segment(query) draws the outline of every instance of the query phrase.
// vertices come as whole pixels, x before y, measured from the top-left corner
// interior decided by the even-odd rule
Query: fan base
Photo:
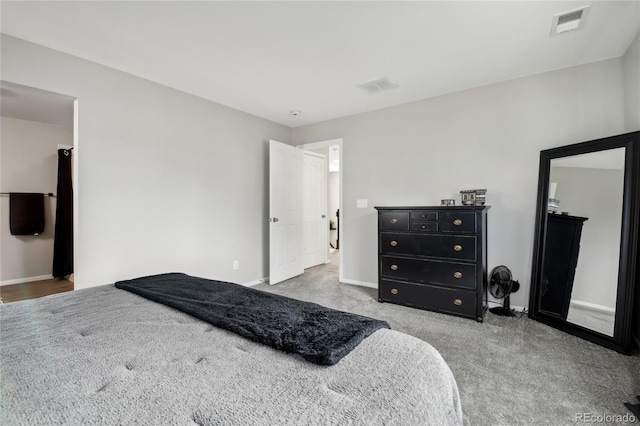
[[[511,309],[507,309],[503,307],[493,307],[495,308],[490,308],[490,312],[496,315],[512,317],[516,315],[514,311]]]

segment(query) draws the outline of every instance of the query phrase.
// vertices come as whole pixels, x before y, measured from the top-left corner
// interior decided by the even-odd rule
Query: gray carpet
[[[433,345],[441,354],[452,370],[457,381],[466,425],[567,425],[585,422],[586,416],[608,416],[600,424],[630,424],[611,416],[628,416],[632,413],[624,407],[623,402],[637,403],[636,395],[640,395],[640,356],[625,356],[526,318],[504,318],[488,313],[484,323],[377,301],[377,289],[338,283],[337,256],[333,256],[333,263],[308,269],[303,275],[273,286],[261,284],[254,288],[388,321],[392,328],[419,338]]]

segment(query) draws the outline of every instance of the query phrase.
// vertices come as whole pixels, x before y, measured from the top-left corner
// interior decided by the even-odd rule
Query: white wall
[[[79,98],[78,181],[78,234],[76,284],[79,289],[137,275],[173,270],[236,282],[249,282],[268,275],[267,178],[267,140],[292,141],[292,129],[53,50],[2,34],[2,79]],[[435,205],[442,198],[459,198],[459,190],[481,187],[489,189],[489,267],[506,263],[524,287],[511,298],[514,305],[526,305],[529,283],[539,150],[625,132],[625,93],[634,80],[627,77],[633,57],[618,58],[510,81],[294,129],[293,140],[298,144],[344,137],[344,210],[341,219],[345,279],[376,284],[376,205]],[[369,209],[355,209],[355,200],[369,198]],[[240,271],[232,271],[232,260],[240,260]]]
[[[78,213],[75,280],[77,289],[147,274],[176,271],[217,279],[245,283],[268,276],[267,148],[269,138],[290,143],[291,130],[286,127],[87,61],[2,34],[1,67],[3,80],[76,97],[79,108],[78,141],[76,146],[77,168]],[[233,260],[240,260],[240,270],[233,271]]]
[[[507,265],[523,286],[511,299],[513,305],[526,306],[529,294],[539,156],[539,150],[619,134],[625,132],[622,58],[618,58],[505,82],[452,94],[293,129],[293,137],[295,145],[343,137],[343,208],[341,222],[344,232],[341,244],[345,280],[377,284],[377,216],[373,206],[414,205],[438,205],[443,198],[458,198],[461,189],[488,188],[487,201],[492,207],[488,214],[488,266]],[[356,199],[369,199],[369,209],[356,209]]]
[[[73,133],[71,129],[48,124],[5,117],[0,117],[0,192],[29,192],[56,193],[57,181],[57,145],[73,145]],[[45,197],[45,232],[37,236],[21,236],[11,235],[9,225],[9,197],[0,197],[0,282],[4,283],[38,277],[51,276],[53,260],[53,240],[54,236],[56,199],[52,197]]]
[[[629,132],[640,130],[640,32],[639,32],[625,54],[624,59],[625,109],[626,131]]]
[[[558,184],[555,198],[560,199],[559,212],[565,211],[575,216],[585,217],[589,218],[583,225],[578,262],[571,299],[613,309],[615,308],[618,279],[620,240],[620,232],[622,224],[622,211],[624,180],[624,171],[620,170],[572,167],[553,167],[553,160],[549,180]]]

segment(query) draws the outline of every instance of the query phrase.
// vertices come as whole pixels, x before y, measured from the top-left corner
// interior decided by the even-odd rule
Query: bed
[[[349,424],[448,425],[462,424],[462,415],[457,386],[452,373],[438,352],[429,344],[405,334],[384,328],[374,331],[333,366],[318,365],[300,357],[250,340],[172,308],[110,285],[106,285],[37,299],[0,305],[0,424],[67,424],[284,425],[345,425]]]

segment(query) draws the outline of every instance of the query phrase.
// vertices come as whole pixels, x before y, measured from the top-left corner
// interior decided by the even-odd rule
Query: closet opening
[[[74,289],[74,270],[76,265],[74,251],[77,239],[77,196],[77,98],[70,96],[51,92],[6,81],[0,81],[2,108],[0,112],[2,143],[0,147],[0,246],[0,300],[4,303],[38,297]],[[63,172],[63,186],[59,184],[59,172]]]

